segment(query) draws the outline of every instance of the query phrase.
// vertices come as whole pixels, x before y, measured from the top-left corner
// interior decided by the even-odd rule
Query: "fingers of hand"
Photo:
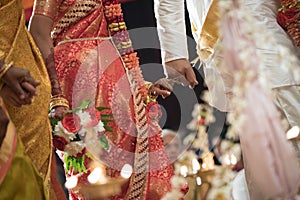
[[[28,82],[22,82],[21,85],[23,89],[30,93],[31,96],[36,96],[37,94],[37,92],[35,86],[31,84]]]
[[[197,84],[198,86],[198,80],[197,82],[196,76],[192,68],[188,68],[187,70],[186,68],[186,72],[185,74],[186,78],[189,83],[190,87],[194,88]]]
[[[33,79],[34,78],[29,75],[31,74],[27,75],[28,76],[24,77],[24,81],[29,83],[30,84],[34,87],[38,87],[36,86],[40,85],[40,81],[37,81]]]
[[[170,91],[160,87],[156,85],[155,85],[150,93],[151,94],[154,96],[159,96],[159,95],[163,97],[164,98],[165,98],[171,94],[171,93]]]
[[[171,80],[166,78],[161,78],[163,79],[159,79],[156,83],[155,81],[155,85],[157,85],[161,88],[163,88],[169,91],[173,91],[174,81]]]
[[[60,106],[56,107],[50,111],[51,112],[47,115],[51,118],[62,118],[68,110],[68,108],[66,107],[65,107]]]

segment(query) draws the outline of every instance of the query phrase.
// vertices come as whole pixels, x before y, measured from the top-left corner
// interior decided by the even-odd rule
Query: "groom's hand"
[[[197,79],[196,81],[196,76],[192,68],[192,67],[187,59],[179,59],[171,61],[165,63],[165,72],[167,73],[167,77],[170,79],[174,80],[175,82],[183,84],[184,86],[188,85],[193,88],[198,84]]]

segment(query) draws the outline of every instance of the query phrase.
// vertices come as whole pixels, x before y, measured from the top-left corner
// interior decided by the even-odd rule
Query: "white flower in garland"
[[[84,112],[81,110],[80,110],[75,113],[79,116],[80,120],[80,124],[83,126],[85,126],[89,124],[92,120],[90,115],[89,112]]]
[[[179,191],[175,190],[172,190],[172,191],[166,194],[161,200],[176,200],[184,197],[183,193]]]
[[[186,185],[186,182],[185,178],[184,178],[180,176],[174,176],[171,178],[171,182],[172,188],[176,189],[180,189],[185,183]]]
[[[72,142],[66,145],[65,148],[65,152],[68,152],[69,156],[75,156],[79,153],[81,153],[85,146],[83,142],[81,141],[77,141],[79,142]]]
[[[53,130],[54,134],[54,135],[62,137],[68,142],[70,142],[70,140],[72,140],[76,138],[76,135],[74,133],[70,132],[67,131],[63,126],[61,121],[59,121],[55,127],[54,132]]]
[[[100,132],[104,132],[105,131],[103,122],[100,120],[99,120],[98,124],[94,127],[93,126],[93,130],[97,133]]]

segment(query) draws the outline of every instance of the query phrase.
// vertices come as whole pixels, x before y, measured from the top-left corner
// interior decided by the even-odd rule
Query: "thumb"
[[[198,80],[197,82],[196,76],[193,70],[193,68],[189,67],[191,68],[187,68],[186,71],[186,78],[192,88],[194,88],[197,84],[198,86]]]

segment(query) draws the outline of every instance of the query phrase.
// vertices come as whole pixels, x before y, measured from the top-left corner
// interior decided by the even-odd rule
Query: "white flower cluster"
[[[59,136],[64,138],[68,143],[65,147],[64,152],[71,156],[75,156],[76,155],[82,151],[86,145],[85,141],[73,141],[76,137],[76,133],[73,133],[66,130],[63,125],[61,121],[59,121],[55,127],[54,131],[54,135]],[[81,128],[78,132],[79,136],[83,138],[89,133],[95,135],[94,139],[95,138],[97,138],[96,136],[98,132],[102,132],[105,131],[103,121],[99,120],[98,124],[93,127],[89,127],[88,125],[93,121],[89,112],[83,112],[81,109],[74,114],[79,115]],[[89,138],[91,137],[90,135]]]
[[[59,121],[55,127],[54,132],[55,135],[62,137],[68,142],[70,142],[70,140],[72,140],[76,138],[75,134],[71,132],[68,132],[63,126],[61,121]]]
[[[231,183],[234,178],[235,178],[236,174],[237,173],[233,172],[230,168],[216,168],[216,172],[214,177],[213,178],[211,183],[211,187],[208,193],[207,198],[208,199],[224,199],[228,200],[233,198],[231,196],[232,190],[232,185]]]
[[[185,184],[186,184],[186,180],[182,177],[180,176],[174,175],[171,179],[172,190],[165,195],[161,200],[177,200],[184,197],[184,195],[180,190],[181,187]]]
[[[234,95],[231,101],[231,105],[234,105],[235,113],[244,113],[242,111],[245,105],[241,98],[245,93],[250,85],[253,84],[253,80],[258,80],[261,85],[267,89],[264,91],[269,91],[270,85],[271,75],[267,67],[270,63],[270,54],[278,55],[271,61],[285,73],[289,73],[296,82],[300,80],[300,74],[299,61],[293,52],[285,46],[278,43],[274,37],[272,32],[267,30],[263,23],[257,23],[257,21],[248,11],[249,9],[244,5],[243,1],[235,0],[239,7],[233,6],[233,1],[223,0],[219,2],[222,19],[225,19],[225,16],[234,18],[234,20],[240,20],[239,27],[234,27],[238,33],[244,37],[235,37],[235,48],[239,50],[237,55],[239,59],[240,65],[245,68],[241,71],[234,70],[234,81],[235,83],[232,89]],[[229,137],[233,139],[237,138],[241,127],[245,121],[245,116],[231,113],[228,116],[228,122],[233,125],[228,132]],[[227,66],[221,65],[219,70],[230,70]],[[269,53],[267,48],[273,49]],[[253,65],[253,59],[256,65]],[[260,47],[268,47],[265,49]],[[222,33],[223,28],[220,29]]]
[[[221,154],[219,159],[222,164],[225,165],[227,164],[225,159],[228,155],[232,156],[231,155],[235,156],[236,160],[237,161],[241,160],[241,147],[239,143],[235,143],[229,140],[222,140],[220,147],[220,154]]]
[[[194,107],[192,114],[193,118],[191,122],[187,125],[187,128],[191,130],[196,132],[197,133],[192,133],[187,136],[184,140],[184,143],[187,144],[191,143],[193,148],[198,149],[199,149],[205,152],[209,151],[209,147],[208,136],[206,130],[206,126],[207,126],[215,121],[215,119],[212,112],[212,108],[207,105],[199,104],[195,104]]]
[[[84,150],[85,144],[81,141],[75,141],[77,142],[72,142],[68,144],[65,146],[65,150],[63,151],[68,152],[66,153],[70,156],[75,156],[79,153],[82,152],[83,148]]]

